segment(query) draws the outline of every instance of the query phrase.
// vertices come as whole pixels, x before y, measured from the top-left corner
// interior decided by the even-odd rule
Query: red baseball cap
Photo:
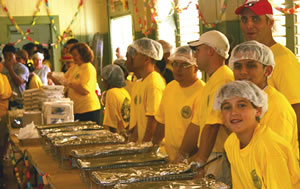
[[[271,4],[267,1],[269,0],[245,0],[244,4],[236,9],[235,12],[235,14],[240,15],[244,9],[244,8],[248,8],[252,10],[256,15],[264,15],[269,14],[273,15],[273,10]]]

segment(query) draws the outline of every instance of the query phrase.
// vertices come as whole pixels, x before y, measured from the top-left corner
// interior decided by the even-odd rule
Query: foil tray
[[[39,129],[39,134],[40,132],[41,137],[43,137],[48,134],[52,133],[65,132],[79,131],[96,130],[103,130],[103,126],[100,126],[95,124],[93,125],[79,125],[73,126],[75,125],[69,126],[60,127],[52,128],[47,128]]]
[[[78,131],[64,132],[62,132],[48,133],[46,136],[47,139],[50,140],[65,138],[66,138],[70,137],[75,136],[92,135],[104,133],[109,133],[105,131],[107,130],[78,130],[80,131],[76,130]]]
[[[85,159],[87,160],[81,159],[77,159],[77,164],[79,168],[85,171],[99,170],[112,169],[130,167],[146,166],[167,164],[168,160],[168,156],[165,154],[158,152],[159,153],[153,152],[149,152],[151,153],[147,153],[135,154],[118,156],[99,158]]]
[[[116,144],[123,143],[125,142],[125,138],[122,136],[116,133],[113,133],[107,130],[100,130],[100,131],[92,135],[87,135],[73,136],[61,138],[53,138],[55,139],[51,140],[51,144],[56,147],[73,146],[79,145],[94,144]]]
[[[132,143],[123,144],[119,144],[106,146],[102,146],[90,148],[76,150],[72,150],[71,155],[72,157],[77,159],[82,158],[89,158],[102,157],[113,156],[122,155],[135,154],[149,152],[153,150],[153,146],[152,142],[142,143],[141,144],[130,142]]]
[[[181,189],[230,189],[230,187],[225,184],[221,182],[219,182],[214,179],[206,177],[204,177],[204,178],[192,180],[188,180],[168,181],[148,182],[125,184],[118,184],[113,187],[113,188],[132,189],[138,189],[142,188],[153,189],[161,188],[159,189],[176,189],[174,188]]]
[[[187,164],[182,163],[180,164],[169,164],[157,166],[122,169],[118,169],[117,171],[93,171],[90,178],[93,184],[97,186],[106,187],[112,187],[119,184],[126,184],[144,182],[153,182],[171,180],[179,180],[192,179],[197,173]]]
[[[36,128],[39,129],[45,129],[54,128],[65,127],[70,126],[85,125],[95,125],[96,123],[97,122],[87,121],[76,121],[74,122],[66,122],[62,123],[50,124],[40,125],[36,125]]]

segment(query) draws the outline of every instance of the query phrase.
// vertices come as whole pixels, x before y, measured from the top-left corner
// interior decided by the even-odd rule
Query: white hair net
[[[37,52],[33,55],[32,59],[35,59],[40,58],[43,62],[44,58],[44,55],[42,53],[38,52]]]
[[[260,117],[261,118],[267,110],[268,109],[268,105],[267,96],[265,92],[258,87],[253,83],[249,81],[234,81],[226,84],[222,86],[216,94],[215,98],[214,99],[213,109],[221,111],[221,106],[224,100],[227,100],[236,97],[246,98],[247,99],[257,107],[261,107],[262,109],[262,113]]]
[[[170,57],[168,59],[173,62],[173,61],[178,60],[179,60],[189,63],[193,65],[197,65],[196,62],[196,60],[193,55],[192,49],[188,46],[184,46],[176,48],[174,53],[170,55]]]
[[[233,71],[234,65],[234,63],[241,60],[252,60],[257,61],[264,65],[270,65],[274,68],[275,65],[274,56],[270,48],[263,44],[253,40],[249,41],[247,41],[240,44],[235,47],[232,51],[231,56],[229,60],[229,66]]]
[[[103,78],[110,87],[115,87],[120,88],[125,86],[126,85],[125,82],[124,74],[121,68],[117,65],[110,64],[110,65],[105,66],[102,71],[102,76]]]
[[[167,41],[163,40],[159,40],[156,42],[159,42],[162,46],[164,54],[165,53],[171,52],[172,48],[173,48],[171,44],[170,45]]]
[[[134,41],[131,45],[136,51],[149,57],[155,60],[161,60],[163,56],[163,50],[161,44],[154,40],[145,37]]]

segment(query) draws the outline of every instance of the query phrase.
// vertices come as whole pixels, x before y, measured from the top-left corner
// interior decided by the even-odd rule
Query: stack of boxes
[[[57,85],[55,86],[44,86],[41,88],[25,90],[23,93],[24,105],[24,109],[25,111],[23,117],[23,121],[25,125],[33,121],[36,124],[49,124],[59,122],[70,122],[74,121],[73,108],[73,102],[68,98],[64,98],[64,86]]]

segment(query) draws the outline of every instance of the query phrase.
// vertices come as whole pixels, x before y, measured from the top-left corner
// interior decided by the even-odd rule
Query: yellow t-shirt
[[[9,98],[10,98],[12,94],[12,90],[8,80],[6,76],[5,75],[0,73],[0,118],[6,114],[8,110],[8,108]]]
[[[39,88],[41,88],[43,85],[41,80],[39,76],[35,74],[32,74],[34,75],[30,78],[32,79],[30,80],[28,89]]]
[[[175,158],[176,153],[180,147],[186,130],[191,121],[193,114],[195,110],[195,101],[196,97],[200,96],[203,88],[205,84],[203,81],[198,79],[192,85],[188,87],[182,88],[177,81],[173,80],[167,85],[162,98],[160,106],[156,115],[155,114],[155,119],[159,122],[165,125],[165,142],[166,150],[171,160]]]
[[[300,172],[299,163],[289,144],[281,137],[274,132],[267,126],[258,124],[250,142],[244,149],[240,149],[240,142],[235,133],[232,133],[225,142],[225,148],[228,159],[231,165],[232,183],[234,189],[239,189],[244,188],[251,189],[251,188],[255,189],[259,188],[264,189],[300,189]]]
[[[287,99],[279,92],[276,89],[269,85],[264,91],[267,93],[268,97],[268,109],[264,116],[262,118],[260,122],[261,124],[266,125],[267,125],[275,132],[280,136],[284,138],[287,142],[291,144],[292,149],[295,153],[297,156],[297,158],[299,158],[298,135],[297,120],[295,112],[291,105],[289,103]]]
[[[130,111],[130,105],[131,99],[129,94],[126,89],[122,88],[112,88],[107,91],[106,96],[106,103],[103,125],[112,127],[117,129],[120,128],[125,128],[129,125]]]
[[[137,93],[139,85],[141,82],[141,80],[136,80],[138,81],[133,82],[133,84],[132,88],[131,93],[130,95],[132,100],[130,106],[130,115],[129,130],[130,130],[136,126],[137,124],[136,116],[136,112],[135,108],[137,104]]]
[[[300,103],[300,69],[300,65],[296,57],[289,49],[278,43],[277,43],[270,47],[274,55],[275,63],[274,71],[268,81],[270,85],[271,85],[284,95],[288,100],[290,104],[293,104]]]
[[[163,78],[162,78],[160,74],[154,71],[154,72],[150,73],[147,77],[138,84],[137,96],[133,99],[135,106],[135,110],[136,118],[138,129],[138,142],[142,142],[143,138],[144,138],[145,132],[147,125],[147,116],[155,116],[160,104],[163,92],[165,88],[165,82]]]
[[[125,80],[125,82],[126,86],[124,88],[127,90],[129,94],[131,94],[132,88],[134,84],[134,82],[133,81]]]
[[[227,65],[223,65],[211,76],[203,89],[202,94],[196,102],[196,107],[199,107],[195,111],[195,113],[192,119],[192,123],[199,126],[200,128],[199,140],[203,129],[206,124],[223,124],[221,116],[221,112],[213,110],[212,106],[213,106],[214,97],[219,88],[225,84],[234,80],[233,72]],[[224,143],[228,135],[224,127],[220,127],[217,137],[213,152],[224,152]]]
[[[85,89],[90,92],[86,95],[82,95],[77,92],[72,88],[68,88],[68,97],[72,99],[74,102],[74,114],[79,114],[93,111],[101,109],[100,108],[100,103],[97,95],[96,94],[97,78],[96,71],[94,67],[91,63],[84,63],[80,65],[76,64],[69,69],[66,73],[65,75],[65,79],[69,82],[79,84]]]

